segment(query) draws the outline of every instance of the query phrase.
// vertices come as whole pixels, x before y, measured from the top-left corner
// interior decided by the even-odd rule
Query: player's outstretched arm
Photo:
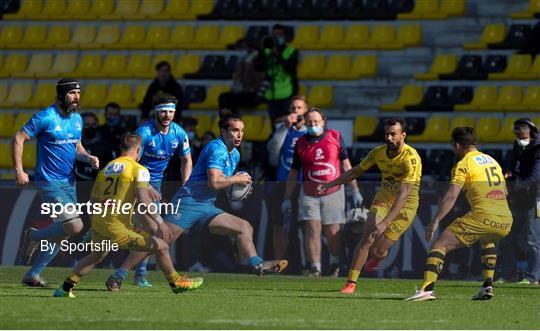
[[[322,194],[327,190],[332,187],[348,183],[361,176],[364,172],[364,171],[360,166],[360,164],[356,166],[351,168],[336,179],[330,182],[323,185],[320,185],[318,188],[319,193]],[[356,188],[356,192],[358,190],[357,186]],[[355,184],[356,186],[356,180],[355,182],[354,180]],[[352,188],[353,184],[351,183]],[[349,164],[350,166],[350,161]]]
[[[154,222],[157,226],[157,230],[155,234],[160,237],[166,242],[170,242],[172,238],[172,234],[168,226],[164,222],[160,215],[158,209],[155,213],[151,213],[148,208],[150,204],[154,203],[151,198],[147,187],[138,187],[136,195],[137,195],[137,200],[142,204],[146,205],[146,212],[143,214],[146,221],[149,223]],[[149,224],[151,228],[155,228],[155,226],[151,226],[151,224]]]
[[[237,173],[232,176],[225,176],[221,170],[212,168],[207,170],[208,181],[208,185],[210,189],[215,190],[219,190],[224,189],[232,185],[237,184],[244,184],[248,185],[252,182],[250,175],[245,172],[241,172]]]
[[[94,169],[99,169],[99,159],[95,156],[89,154],[84,147],[80,141],[79,141],[76,146],[76,160],[83,162],[89,163]]]
[[[16,185],[26,185],[29,183],[29,179],[28,174],[24,171],[23,166],[22,158],[24,146],[24,142],[31,139],[29,135],[23,130],[19,130],[14,135],[11,140],[11,155],[16,175]]]
[[[426,228],[426,240],[431,241],[440,221],[444,218],[453,207],[458,196],[461,190],[461,186],[454,184],[450,184],[448,189],[445,194],[433,219]]]
[[[180,156],[181,164],[181,165],[182,186],[184,186],[189,179],[190,176],[192,171],[193,163],[192,158],[190,153],[187,153],[186,156]]]

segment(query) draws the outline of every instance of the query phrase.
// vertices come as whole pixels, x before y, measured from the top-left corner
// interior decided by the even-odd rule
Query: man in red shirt
[[[298,219],[305,222],[305,248],[308,261],[311,265],[310,276],[321,276],[321,230],[323,230],[328,242],[331,258],[331,274],[336,276],[339,272],[340,233],[340,225],[345,223],[345,195],[343,186],[337,186],[327,191],[322,196],[317,193],[317,186],[332,181],[341,175],[341,165],[345,171],[351,169],[351,164],[341,136],[338,131],[324,128],[326,117],[320,110],[313,108],[305,114],[305,119],[308,133],[298,139],[295,148],[292,166],[288,176],[285,197],[282,207],[284,213],[291,209],[292,204],[290,199],[298,176],[298,172],[302,168],[303,184],[299,199]],[[362,201],[355,179],[349,183],[354,193],[353,197],[355,205],[360,205]]]

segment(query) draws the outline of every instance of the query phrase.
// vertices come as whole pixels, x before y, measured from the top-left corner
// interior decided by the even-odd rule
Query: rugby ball
[[[252,193],[253,185],[251,184],[246,184],[236,183],[228,187],[227,194],[227,196],[229,200],[234,201],[238,201],[242,200],[246,198]],[[243,172],[238,172],[241,173]]]

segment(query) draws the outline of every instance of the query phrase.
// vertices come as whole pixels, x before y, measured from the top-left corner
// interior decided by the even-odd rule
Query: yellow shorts
[[[451,223],[447,228],[450,231],[466,246],[470,246],[474,243],[479,240],[483,242],[495,242],[504,237],[510,232],[513,220],[511,216],[504,216],[494,215],[478,212],[471,211],[463,216],[458,218]]]
[[[404,207],[400,212],[396,218],[390,222],[384,233],[386,237],[394,241],[398,241],[401,236],[405,233],[412,223],[416,215],[417,207]],[[370,212],[374,213],[376,217],[377,221],[381,221],[387,215],[391,208],[393,203],[385,202],[377,198],[377,195],[374,199],[370,208]]]
[[[150,240],[151,235],[145,232],[136,232],[133,227],[127,227],[123,224],[119,222],[114,224],[109,223],[96,225],[92,224],[92,241],[96,242],[100,242],[103,240],[108,240],[112,243],[116,243],[119,248],[140,251],[148,251],[152,249],[152,244]]]

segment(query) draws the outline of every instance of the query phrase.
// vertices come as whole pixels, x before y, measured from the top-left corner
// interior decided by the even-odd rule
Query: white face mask
[[[517,144],[521,147],[525,147],[529,145],[530,143],[530,139],[516,139]]]

